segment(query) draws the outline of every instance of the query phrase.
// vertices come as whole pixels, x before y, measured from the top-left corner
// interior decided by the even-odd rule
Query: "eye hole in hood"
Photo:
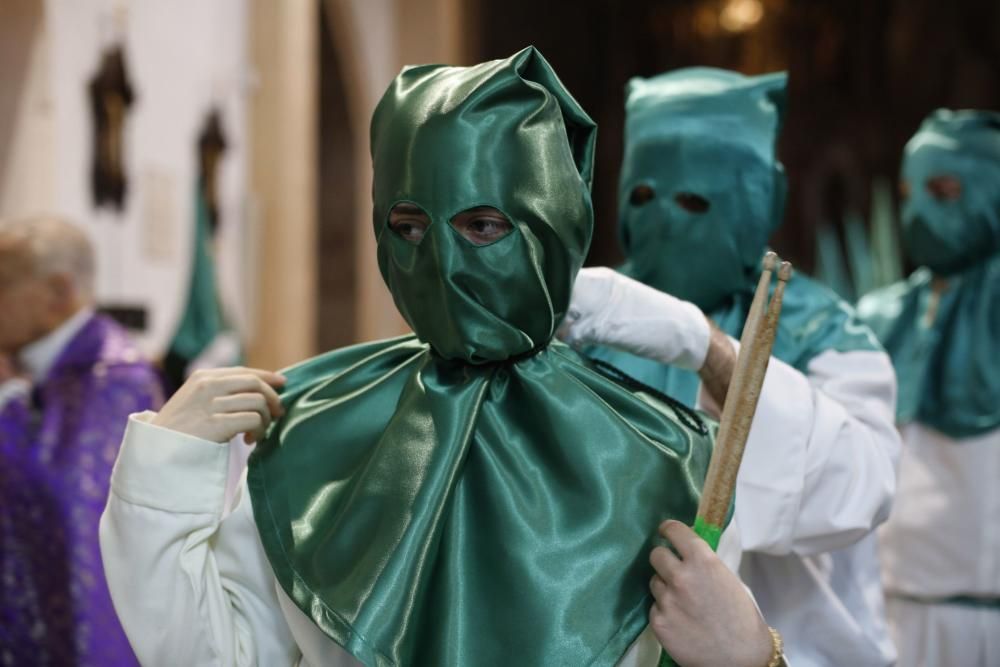
[[[705,198],[697,194],[688,192],[682,192],[675,195],[674,200],[677,205],[688,212],[696,214],[702,214],[707,212],[710,207],[710,202]]]
[[[956,201],[961,198],[962,190],[962,183],[957,177],[950,175],[936,175],[926,180],[925,186],[928,192],[939,202],[947,202]]]

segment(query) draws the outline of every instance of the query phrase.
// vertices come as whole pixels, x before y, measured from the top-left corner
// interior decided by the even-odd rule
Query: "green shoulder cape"
[[[572,349],[558,343],[517,362],[475,366],[443,360],[411,336],[334,351],[291,369],[283,401],[289,411],[252,456],[248,483],[261,540],[281,587],[324,633],[368,665],[614,665],[646,625],[650,603],[648,558],[659,523],[668,518],[693,522],[716,426],[698,415],[634,393],[591,369]]]

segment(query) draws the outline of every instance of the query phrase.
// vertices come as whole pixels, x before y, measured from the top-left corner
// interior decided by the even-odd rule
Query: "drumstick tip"
[[[792,274],[792,264],[787,261],[783,261],[780,266],[778,273],[778,280],[783,282],[787,282],[791,278]]]
[[[777,253],[769,250],[764,256],[762,262],[763,271],[774,271],[778,264],[779,259]]]

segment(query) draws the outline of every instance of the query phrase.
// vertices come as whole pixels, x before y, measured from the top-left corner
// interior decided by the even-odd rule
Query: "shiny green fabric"
[[[650,603],[648,555],[664,518],[693,521],[716,427],[698,416],[628,389],[599,373],[573,350],[551,339],[591,233],[589,186],[594,127],[533,48],[505,60],[468,68],[421,67],[404,70],[383,98],[373,120],[375,218],[380,264],[398,305],[419,334],[337,350],[290,369],[282,399],[288,410],[251,457],[248,485],[259,534],[277,580],[300,609],[329,637],[368,665],[614,665],[646,625]],[[454,213],[478,205],[495,206],[510,215],[516,231],[490,246],[476,247],[459,238],[447,222]],[[430,214],[433,223],[419,245],[410,245],[384,224],[389,210],[396,201],[414,202]]]
[[[537,52],[526,49],[512,58],[469,68],[430,66],[407,68],[394,81],[376,109],[372,122],[372,151],[374,167],[374,216],[380,269],[398,308],[417,335],[444,358],[481,362],[501,360],[544,347],[564,317],[575,276],[590,245],[592,212],[590,189],[596,128]],[[480,206],[491,206],[505,213],[515,226],[515,232],[485,247],[476,247],[448,224],[457,213]],[[433,221],[418,247],[387,229],[389,210],[400,201],[418,205]]]
[[[200,184],[196,187],[195,222],[191,276],[186,305],[179,324],[169,347],[170,353],[188,361],[194,361],[226,327],[219,301],[215,262],[213,254],[208,207]]]
[[[911,193],[902,210],[903,240],[913,259],[926,264],[906,281],[867,295],[859,304],[859,313],[869,323],[892,356],[899,380],[898,420],[902,423],[918,421],[956,439],[980,435],[1000,427],[1000,355],[996,349],[1000,334],[1000,113],[939,110],[930,115],[905,149],[902,173]],[[960,197],[953,201],[938,201],[926,186],[928,179],[944,175],[956,178],[963,184]],[[934,271],[947,278],[948,288],[941,296],[933,324],[928,327],[925,317],[932,291],[931,284]]]
[[[626,148],[619,192],[620,226],[627,261],[619,270],[651,286],[697,304],[726,333],[738,339],[747,316],[769,236],[780,225],[786,192],[784,173],[774,154],[784,106],[786,79],[784,73],[750,77],[722,70],[693,67],[630,83],[626,108]],[[812,358],[828,350],[843,352],[881,349],[869,330],[860,323],[849,306],[828,289],[799,273],[786,286],[781,319],[774,346],[774,355],[805,373]],[[695,405],[699,383],[697,374],[609,348],[592,348],[586,353],[612,364],[642,382],[690,405]],[[675,199],[679,193],[693,193],[708,201],[709,209],[702,213],[686,211]],[[649,185],[655,192],[655,198],[636,205],[629,196],[637,185]]]

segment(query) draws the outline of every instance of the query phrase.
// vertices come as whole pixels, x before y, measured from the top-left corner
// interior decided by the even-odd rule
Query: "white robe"
[[[894,664],[896,656],[887,626],[874,528],[887,519],[895,489],[900,440],[894,422],[896,391],[895,375],[888,354],[869,351],[838,352],[828,351],[810,360],[807,376],[772,357],[738,477],[735,508],[743,556],[739,572],[755,597],[766,621],[784,635],[787,658],[798,667],[880,667]],[[718,411],[703,390],[699,402],[712,413]]]
[[[744,558],[742,572],[759,596],[766,620],[785,635],[789,662],[796,665],[880,665],[892,662],[892,650],[876,620],[882,612],[876,562],[863,545],[851,546],[885,518],[894,486],[898,436],[892,424],[895,383],[887,356],[878,353],[856,352],[818,356],[809,378],[772,358],[740,474],[733,523],[724,535],[720,555],[735,570],[741,547],[757,552]],[[112,479],[111,492],[99,534],[111,594],[128,635],[143,665],[350,665],[352,660],[279,593],[252,520],[248,496],[232,482],[229,448],[147,425],[148,414],[131,419]],[[621,665],[655,665],[658,649],[647,631],[623,659]],[[821,552],[846,547],[846,557],[823,568]],[[236,506],[225,519],[227,478]]]
[[[1000,609],[965,606],[934,601],[959,595],[1000,600],[1000,429],[958,441],[916,422],[902,427],[904,447],[900,468],[898,495],[893,515],[880,532],[890,622],[900,650],[900,664],[906,667],[967,666],[1000,666]]]

